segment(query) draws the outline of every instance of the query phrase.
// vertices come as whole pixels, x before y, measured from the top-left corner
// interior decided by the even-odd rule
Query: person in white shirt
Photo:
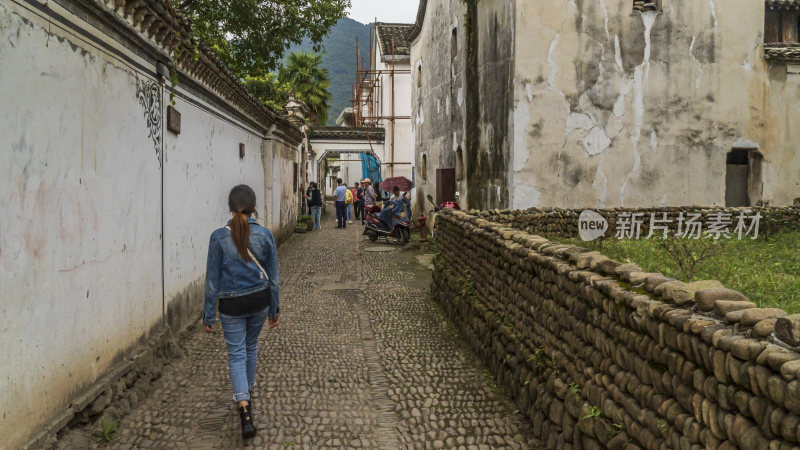
[[[346,228],[347,210],[347,202],[346,204],[348,188],[343,183],[341,178],[337,179],[338,186],[334,192],[335,202],[336,200],[337,228],[342,229]]]

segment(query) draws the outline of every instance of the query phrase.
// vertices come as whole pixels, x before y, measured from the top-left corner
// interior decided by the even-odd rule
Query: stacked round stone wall
[[[635,264],[623,264],[578,247],[551,242],[547,239],[458,211],[444,211],[436,220],[437,251],[432,291],[471,345],[517,402],[521,413],[528,417],[546,448],[687,449],[800,449],[800,355],[773,334],[777,317],[791,330],[797,331],[798,321],[779,310],[760,309],[741,294],[712,281],[685,284],[655,273],[644,273]]]
[[[759,227],[759,235],[766,236],[787,231],[800,231],[800,207],[750,207],[734,208],[689,206],[691,207],[632,208],[592,209],[610,224],[605,236],[610,237],[615,235],[617,220],[624,214],[641,214],[643,238],[649,230],[651,213],[658,219],[663,219],[665,214],[669,222],[668,226],[674,233],[680,224],[678,219],[681,214],[686,218],[693,214],[699,214],[699,222],[709,223],[709,215],[728,214],[733,223],[731,229],[736,225],[738,217],[743,213],[748,217],[747,224],[751,222],[750,217],[760,214]],[[570,237],[579,237],[578,220],[584,210],[578,209],[543,208],[532,208],[527,210],[501,210],[481,211],[471,210],[466,212],[487,220],[529,232]]]

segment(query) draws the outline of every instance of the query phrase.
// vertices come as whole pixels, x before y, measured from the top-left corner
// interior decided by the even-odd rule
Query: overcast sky
[[[349,17],[364,24],[371,23],[377,18],[380,22],[409,23],[414,23],[419,4],[419,0],[351,0],[352,6],[349,12]]]

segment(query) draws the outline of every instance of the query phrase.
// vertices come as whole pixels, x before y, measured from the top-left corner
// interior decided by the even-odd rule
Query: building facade
[[[339,117],[341,124],[359,127],[379,127],[385,129],[385,141],[383,151],[374,155],[381,162],[381,173],[384,178],[403,176],[411,180],[414,174],[414,148],[411,136],[410,110],[411,106],[411,87],[410,54],[408,36],[413,24],[397,24],[377,22],[374,30],[368,68],[356,70],[356,80],[353,91],[354,107],[345,109]]]
[[[667,0],[643,3],[623,0],[537,2],[533,0],[485,0],[465,3],[459,0],[422,0],[416,25],[411,33],[412,123],[416,152],[417,204],[428,194],[447,197],[459,191],[462,204],[478,208],[579,207],[792,204],[800,195],[800,127],[795,126],[800,113],[800,48],[798,44],[798,0],[769,0],[756,2]]]

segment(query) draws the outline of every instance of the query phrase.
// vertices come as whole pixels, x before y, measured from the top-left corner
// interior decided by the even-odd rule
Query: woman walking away
[[[280,308],[278,262],[275,242],[272,233],[267,229],[258,225],[252,217],[256,212],[256,197],[254,191],[246,185],[240,185],[233,188],[229,195],[228,205],[233,216],[228,225],[213,232],[210,239],[205,286],[204,323],[205,332],[211,333],[215,320],[217,306],[228,352],[230,375],[233,387],[233,397],[239,408],[243,438],[248,439],[256,436],[257,430],[253,422],[251,391],[255,384],[258,338],[264,322],[269,318],[269,327],[274,328],[278,325]]]
[[[308,190],[306,194],[308,198],[308,202],[313,220],[313,230],[321,230],[321,225],[320,221],[321,217],[321,211],[323,203],[322,200],[321,192],[318,187],[316,182],[311,182]]]

